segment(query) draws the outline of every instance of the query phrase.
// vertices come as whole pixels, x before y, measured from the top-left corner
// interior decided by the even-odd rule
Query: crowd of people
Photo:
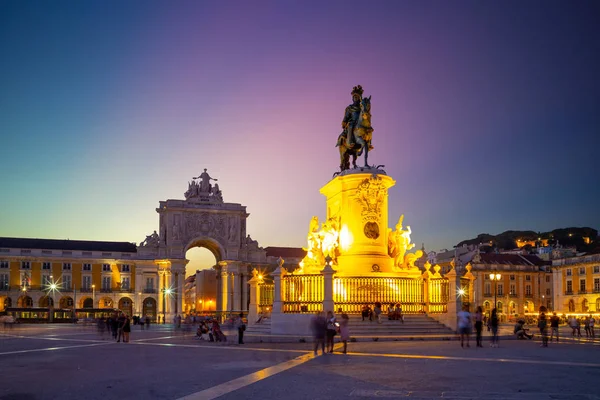
[[[318,349],[321,348],[322,354],[331,354],[334,350],[334,337],[339,334],[343,347],[342,353],[347,354],[347,343],[350,339],[349,324],[349,316],[340,309],[337,310],[340,317],[339,323],[333,312],[329,311],[325,314],[321,311],[317,312],[315,316],[311,320],[310,327],[313,335],[314,343],[314,355],[318,355]]]
[[[460,337],[461,347],[470,347],[469,339],[473,329],[475,330],[477,347],[483,347],[482,338],[483,327],[487,325],[487,330],[491,332],[490,347],[498,347],[498,336],[499,318],[496,308],[492,309],[489,317],[485,316],[481,306],[477,307],[475,313],[471,314],[466,304],[457,315],[457,326]],[[559,328],[561,319],[555,311],[551,317],[544,312],[540,312],[537,318],[537,328],[541,339],[541,343],[540,347],[548,347],[548,345],[555,337],[557,344],[559,341]],[[577,338],[582,337],[580,328],[583,321],[586,338],[595,338],[595,319],[592,314],[581,319],[574,316],[567,317],[567,324],[572,330],[572,337]],[[530,340],[534,338],[534,334],[530,333],[530,329],[526,327],[526,320],[518,317],[513,328],[513,333],[517,339],[524,340]]]
[[[383,307],[381,302],[375,302],[373,309],[369,304],[365,304],[362,308],[361,313],[363,322],[366,319],[373,322],[374,318],[378,323],[382,323],[383,313]],[[390,303],[387,308],[387,314],[388,320],[398,320],[404,323],[404,317],[400,303]]]
[[[131,318],[126,314],[122,312],[114,313],[107,318],[99,318],[97,321],[97,331],[103,339],[105,331],[112,335],[112,338],[118,342],[128,343],[130,341],[131,323]]]

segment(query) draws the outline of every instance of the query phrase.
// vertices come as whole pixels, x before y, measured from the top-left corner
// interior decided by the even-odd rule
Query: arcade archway
[[[31,297],[26,295],[23,295],[19,297],[17,301],[17,307],[22,308],[29,308],[33,307],[33,301]]]
[[[47,308],[53,306],[54,304],[52,297],[48,296],[44,296],[40,298],[39,303],[39,307]]]
[[[124,297],[120,299],[118,304],[118,308],[128,316],[132,316],[133,306],[132,300],[128,297]]]
[[[157,313],[156,306],[156,300],[150,297],[148,297],[143,300],[142,313],[142,315],[146,317],[150,317],[152,320],[156,320]]]

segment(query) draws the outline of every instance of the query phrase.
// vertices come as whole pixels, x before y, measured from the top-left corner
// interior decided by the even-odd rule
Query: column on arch
[[[158,291],[157,296],[158,298],[156,314],[157,314],[157,320],[159,315],[163,315],[163,311],[165,310],[165,305],[163,301],[164,299],[163,292],[164,294],[165,284],[164,286],[166,270],[162,269],[159,269],[158,274]]]
[[[220,267],[219,287],[220,287],[219,293],[220,295],[217,301],[219,302],[217,311],[221,311],[221,312],[229,310],[230,305],[229,296],[230,291],[229,284],[229,279],[228,262],[222,261],[218,263]]]

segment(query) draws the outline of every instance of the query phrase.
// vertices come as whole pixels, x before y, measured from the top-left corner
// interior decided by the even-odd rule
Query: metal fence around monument
[[[281,281],[282,287],[282,305],[284,313],[313,313],[322,310],[324,297],[324,280],[323,275],[317,274],[312,275],[288,275],[283,277]]]
[[[342,307],[343,312],[351,314],[360,314],[363,306],[368,305],[372,308],[374,303],[378,302],[382,304],[382,309],[385,311],[390,304],[400,304],[404,314],[417,314],[424,313],[423,281],[419,279],[394,277],[336,277],[334,280],[334,295],[335,311]]]
[[[265,313],[269,313],[272,309],[274,293],[274,283],[263,283],[259,285],[259,302],[258,307],[261,314]]]
[[[449,294],[449,286],[447,278],[433,278],[428,281],[429,310],[428,313],[433,314],[446,313]]]

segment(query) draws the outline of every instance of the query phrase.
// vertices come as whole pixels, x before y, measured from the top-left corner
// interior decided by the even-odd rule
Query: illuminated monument
[[[321,188],[320,192],[326,197],[327,216],[320,229],[318,218],[314,216],[309,225],[307,255],[301,264],[301,273],[307,274],[318,273],[324,266],[328,256],[338,276],[419,276],[420,272],[414,263],[424,254],[420,250],[415,253],[408,253],[414,246],[410,241],[410,226],[405,231],[402,226],[403,216],[399,220],[395,230],[388,229],[388,191],[396,182],[379,166],[368,166],[368,152],[373,149],[371,142],[373,129],[371,125],[371,98],[362,98],[363,90],[361,86],[355,86],[352,92],[353,103],[347,107],[342,124],[343,130],[338,139],[337,146],[340,150],[340,170],[331,181]],[[365,167],[356,166],[356,157],[365,155]],[[350,168],[350,157],[353,157],[353,168]]]
[[[368,165],[368,154],[372,151],[371,98],[362,96],[363,88],[357,85],[352,91],[352,103],[346,109],[337,143],[340,156],[340,170],[320,191],[326,198],[326,220],[321,223],[316,216],[310,220],[307,238],[306,255],[299,264],[300,268],[294,271],[284,269],[284,260],[280,259],[279,267],[273,273],[273,283],[269,282],[256,270],[250,282],[249,321],[262,320],[258,315],[271,315],[271,332],[276,334],[297,333],[308,330],[308,320],[314,312],[322,310],[359,314],[365,304],[372,305],[377,302],[387,305],[400,303],[404,313],[432,315],[451,326],[460,303],[472,298],[472,277],[469,266],[465,267],[467,274],[461,277],[453,267],[445,276],[441,276],[440,267],[425,263],[422,270],[414,264],[423,256],[423,251],[410,252],[414,247],[410,240],[411,231],[410,226],[403,227],[403,215],[393,229],[388,227],[388,190],[396,183],[383,169],[382,165]],[[358,166],[355,161],[364,154],[364,166]]]

